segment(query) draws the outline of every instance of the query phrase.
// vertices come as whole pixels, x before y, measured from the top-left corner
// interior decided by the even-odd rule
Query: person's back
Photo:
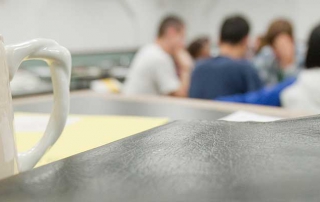
[[[210,99],[214,99],[220,96],[232,95],[256,90],[261,88],[261,82],[255,69],[247,61],[241,60],[235,60],[227,57],[219,56],[219,57],[201,61],[199,65],[197,65],[192,75],[191,83],[191,87],[188,95],[192,98]]]
[[[125,84],[123,91],[124,94],[131,95],[143,94],[156,95],[165,95],[179,88],[180,83],[178,77],[176,73],[174,62],[171,56],[160,48],[157,44],[153,43],[154,44],[147,45],[140,50],[135,57],[130,67],[130,71]]]
[[[191,82],[191,86],[189,92],[189,97],[193,98],[210,99],[215,99],[216,97],[243,93],[260,89],[262,87],[262,83],[255,69],[252,65],[243,59],[247,51],[248,43],[248,36],[250,28],[248,23],[242,16],[234,16],[225,20],[222,26],[220,36],[220,42],[219,46],[220,50],[220,55],[219,57],[199,62],[192,75]]]

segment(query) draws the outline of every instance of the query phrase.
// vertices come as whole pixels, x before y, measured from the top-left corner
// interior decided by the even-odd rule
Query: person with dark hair
[[[255,66],[257,67],[261,77],[266,85],[275,84],[280,82],[289,77],[296,76],[304,65],[304,61],[305,49],[302,45],[295,43],[293,26],[289,20],[285,19],[275,19],[270,25],[265,36],[264,35],[263,41],[266,46],[262,48],[259,54],[255,57],[254,62]]]
[[[190,56],[184,48],[185,34],[185,24],[181,18],[174,16],[168,16],[162,20],[159,27],[156,41],[154,43],[147,45],[139,50],[134,59],[130,67],[129,73],[124,84],[123,93],[127,95],[168,95],[184,97],[188,96],[188,92],[190,81],[191,68],[193,67],[193,62]]]
[[[286,89],[282,92],[281,97],[282,105],[287,108],[297,110],[307,110],[311,112],[316,114],[320,113],[320,90],[319,86],[320,76],[320,24],[314,28],[309,38],[308,44],[308,48],[306,57],[305,68],[299,74],[295,83],[291,86]]]
[[[297,78],[293,77],[288,78],[276,85],[266,87],[260,90],[244,94],[240,94],[229,96],[224,96],[216,98],[217,101],[232,102],[273,106],[282,106],[289,109],[309,111],[316,114],[320,113],[320,90],[319,86],[320,76],[320,24],[314,28],[309,38],[308,45],[308,50],[306,56],[305,68],[300,72]]]
[[[191,86],[189,91],[189,95],[191,98],[210,99],[215,99],[216,97],[236,94],[239,93],[244,93],[257,90],[262,87],[262,83],[255,68],[250,63],[244,59],[248,48],[248,38],[250,27],[246,19],[240,16],[233,16],[226,19],[221,26],[219,49],[220,47],[220,56],[204,60],[197,64],[191,78]]]
[[[196,60],[210,58],[211,56],[211,43],[209,38],[207,37],[200,37],[191,42],[187,49],[189,53],[195,61]]]

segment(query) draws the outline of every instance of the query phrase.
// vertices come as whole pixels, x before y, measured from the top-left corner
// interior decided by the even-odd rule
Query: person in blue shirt
[[[320,24],[314,28],[309,38],[308,43],[308,47],[305,58],[305,69],[304,67],[297,77],[291,77],[286,79],[280,83],[273,86],[268,86],[258,91],[243,94],[239,94],[228,96],[224,96],[216,98],[215,100],[227,102],[235,102],[239,103],[263,105],[274,106],[280,106],[291,109],[309,111],[313,113],[320,113],[320,90],[319,86],[320,76]]]
[[[250,26],[246,19],[241,16],[231,16],[224,21],[220,33],[220,41],[219,45],[220,51],[220,56],[204,60],[198,62],[193,72],[191,79],[191,83],[189,93],[189,97],[193,98],[208,99],[214,99],[220,96],[234,95],[235,94],[244,93],[257,90],[262,88],[262,83],[255,68],[249,62],[244,59],[248,48],[248,35],[250,30]]]

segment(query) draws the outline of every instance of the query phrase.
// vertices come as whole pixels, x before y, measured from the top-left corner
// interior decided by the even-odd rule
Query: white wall
[[[236,13],[244,14],[250,20],[252,29],[252,35],[260,35],[265,32],[269,23],[274,19],[280,17],[286,17],[294,23],[296,37],[300,40],[304,40],[308,38],[309,33],[313,26],[320,22],[320,11],[319,13],[320,4],[320,0],[243,0],[204,0],[198,1],[188,0],[180,1],[180,3],[184,4],[185,11],[184,12],[184,16],[189,23],[191,34],[192,37],[202,33],[210,34],[210,36],[217,38],[221,23],[225,16]]]
[[[188,23],[189,38],[193,38],[199,34],[208,34],[214,38],[218,37],[217,36],[221,21],[227,15],[234,13],[243,13],[251,20],[253,36],[264,32],[269,21],[277,17],[282,16],[290,18],[295,23],[296,31],[296,36],[300,39],[306,39],[311,28],[315,23],[320,22],[320,12],[317,11],[320,6],[320,0],[198,0],[53,0],[0,0],[0,32],[4,37],[6,43],[15,43],[34,38],[41,37],[53,38],[68,48],[72,51],[89,51],[134,48],[153,39],[157,25],[162,16],[168,13],[177,13],[183,17]]]
[[[13,0],[11,1],[6,1],[0,5],[0,33],[4,36],[6,43],[13,43],[37,37],[45,37],[54,39],[72,50],[86,50],[107,49],[131,47],[136,46],[137,35],[134,20],[130,15],[117,0],[106,0],[108,1],[98,0],[91,1],[85,0],[32,0]]]

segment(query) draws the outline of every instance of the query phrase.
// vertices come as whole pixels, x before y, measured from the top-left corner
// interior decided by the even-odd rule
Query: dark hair
[[[178,17],[173,15],[170,15],[166,17],[161,21],[158,31],[158,37],[162,37],[166,32],[168,28],[173,27],[177,29],[182,29],[180,28],[184,27],[184,23],[182,19]]]
[[[237,16],[232,16],[227,18],[223,23],[221,28],[220,37],[221,42],[224,42],[232,44],[237,44],[243,40],[249,34],[250,28],[248,21],[243,17],[239,15],[235,15]]]
[[[319,69],[320,65],[320,24],[314,28],[309,38],[308,45],[308,49],[306,59],[306,63],[305,65],[307,69],[315,68],[318,67]]]
[[[272,45],[277,36],[278,36],[281,34],[288,34],[292,39],[293,37],[293,27],[290,21],[286,19],[277,19],[272,22],[269,27],[267,33],[265,37],[265,40],[267,44]]]
[[[191,43],[188,47],[188,51],[193,58],[196,59],[200,55],[202,50],[205,45],[206,44],[210,42],[208,41],[210,41],[208,37],[202,37],[198,38],[192,42]]]

